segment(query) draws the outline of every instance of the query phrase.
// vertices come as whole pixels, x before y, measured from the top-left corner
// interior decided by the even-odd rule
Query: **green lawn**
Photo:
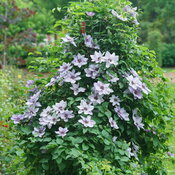
[[[175,72],[175,67],[169,68],[170,67],[166,68],[162,68],[164,72]]]

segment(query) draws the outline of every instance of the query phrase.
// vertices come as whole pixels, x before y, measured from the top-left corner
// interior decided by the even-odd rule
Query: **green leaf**
[[[112,115],[111,111],[107,111],[106,110],[105,115],[110,118]]]
[[[84,143],[82,145],[82,149],[85,151],[89,149],[89,146]]]
[[[56,141],[57,144],[61,145],[63,142],[64,141],[60,138],[57,138]]]
[[[21,131],[27,135],[31,134],[33,130],[31,126],[21,126],[20,129],[21,127]]]
[[[104,131],[103,129],[102,134],[105,138],[108,138],[109,137],[109,133],[105,130]]]

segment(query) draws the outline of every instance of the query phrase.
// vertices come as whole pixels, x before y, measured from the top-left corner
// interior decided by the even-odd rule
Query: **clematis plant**
[[[72,3],[68,12],[67,18],[60,22],[62,29],[68,33],[58,41],[63,52],[65,62],[60,66],[54,75],[50,78],[36,81],[39,89],[30,94],[23,114],[14,114],[11,118],[17,126],[24,151],[27,158],[26,162],[32,164],[31,172],[34,174],[49,175],[50,174],[55,175],[60,174],[69,175],[86,174],[89,170],[88,166],[92,161],[95,165],[99,161],[109,161],[112,168],[110,174],[131,175],[141,173],[146,173],[150,174],[150,168],[154,167],[157,171],[161,168],[155,164],[150,167],[151,158],[151,154],[157,155],[157,151],[163,152],[166,148],[165,143],[164,122],[164,117],[170,110],[162,104],[169,104],[160,94],[160,90],[150,83],[152,78],[161,74],[155,72],[158,68],[154,59],[154,55],[147,49],[137,45],[137,25],[132,21],[137,20],[136,8],[132,9],[130,1],[120,0],[115,1],[97,0],[96,1],[80,3]],[[81,33],[82,28],[82,24],[86,23],[86,33]],[[109,174],[107,170],[98,170],[99,174]],[[156,131],[152,132],[152,125],[154,125]],[[156,126],[161,122],[161,127]]]

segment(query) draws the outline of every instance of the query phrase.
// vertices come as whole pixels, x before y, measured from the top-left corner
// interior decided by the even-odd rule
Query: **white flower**
[[[116,111],[118,115],[122,120],[129,121],[129,115],[124,108],[118,107],[117,107],[113,110],[115,110],[115,113]]]
[[[121,101],[118,96],[113,95],[108,99],[110,99],[110,103],[111,102],[113,106],[118,105],[119,106]]]
[[[113,91],[110,87],[109,89],[110,84],[105,84],[99,81],[95,83],[94,84],[94,88],[95,92],[99,94],[100,95],[107,95],[113,92]]]
[[[79,114],[84,113],[86,115],[92,115],[92,112],[94,108],[95,107],[90,104],[86,102],[88,101],[82,100],[81,101],[79,107],[78,105],[79,111],[78,112]]]
[[[74,41],[74,38],[73,38],[68,35],[64,36],[66,37],[61,38],[65,44],[67,42],[73,44],[76,48],[77,46]]]
[[[74,91],[74,95],[77,95],[81,92],[85,92],[85,88],[79,87],[79,83],[77,84],[72,84],[72,87],[69,88]]]
[[[116,65],[114,66],[118,65],[119,56],[115,55],[115,53],[111,54],[111,53],[107,51],[104,57],[103,58],[106,63],[106,67],[108,68],[112,65]]]
[[[94,93],[89,96],[88,97],[91,103],[92,102],[94,104],[100,104],[105,100],[102,98],[103,96],[96,93]]]
[[[103,54],[99,51],[100,52],[95,51],[94,55],[91,55],[92,62],[98,63],[102,63],[104,61],[103,56]]]
[[[112,15],[116,17],[122,21],[127,21],[128,19],[124,17],[123,16],[118,14],[115,10],[110,11],[112,12]]]
[[[85,56],[78,53],[78,55],[76,56],[74,56],[74,60],[72,62],[74,65],[80,68],[82,66],[87,64],[88,58],[85,58]]]
[[[88,69],[87,67],[85,70],[85,72],[87,77],[92,77],[90,78],[95,79],[99,74],[99,66],[95,64],[91,64]]]
[[[70,118],[74,118],[74,116],[73,111],[66,110],[64,111],[63,112],[59,114],[59,117],[65,121],[66,123]]]
[[[67,106],[67,102],[63,100],[62,100],[58,103],[57,103],[54,105],[52,107],[56,113],[59,113],[64,112],[64,111]]]
[[[81,116],[82,120],[81,118],[78,122],[82,123],[85,127],[91,127],[91,128],[97,123],[95,121],[91,119],[91,116],[89,116],[85,117]]]
[[[73,84],[77,82],[76,81],[80,80],[81,79],[80,74],[82,73],[78,72],[76,74],[75,70],[74,70],[67,72],[67,74],[64,80],[65,82],[69,82]]]
[[[56,130],[55,133],[62,137],[65,137],[68,131],[68,129],[66,128],[59,127],[57,132]]]
[[[134,108],[132,117],[134,121],[134,124],[137,128],[139,130],[144,128],[144,124],[142,123],[142,119],[138,114],[138,109],[135,109]]]
[[[115,129],[118,129],[119,128],[117,124],[116,125],[116,121],[111,118],[109,118],[109,122],[111,127]]]

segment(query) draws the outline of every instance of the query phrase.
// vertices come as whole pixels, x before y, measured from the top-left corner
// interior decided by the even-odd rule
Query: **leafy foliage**
[[[17,114],[13,115],[12,119],[17,126],[20,138],[19,143],[23,148],[27,158],[26,163],[32,167],[31,173],[40,175],[45,174],[63,174],[67,175],[74,174],[119,174],[124,175],[136,173],[148,173],[167,174],[160,158],[168,149],[165,144],[167,137],[165,130],[165,120],[171,118],[170,102],[168,98],[169,93],[165,83],[165,79],[162,74],[155,61],[154,53],[142,46],[137,45],[137,35],[136,33],[138,24],[136,20],[137,12],[129,6],[130,2],[123,0],[103,0],[98,1],[79,3],[71,3],[68,12],[67,18],[57,22],[55,26],[59,26],[69,34],[62,38],[58,41],[60,58],[66,62],[59,69],[58,73],[50,79],[44,79],[35,81],[40,90],[30,95],[25,107],[26,109],[22,115]],[[96,103],[89,97],[95,91],[101,99]],[[92,70],[93,74],[89,75],[94,65],[99,69]],[[118,101],[112,99],[112,95],[117,96]],[[102,55],[96,58],[97,53]],[[133,77],[133,82],[129,79]],[[61,104],[61,108],[56,108]],[[100,49],[101,52],[96,52]],[[111,81],[112,78],[116,79]]]

